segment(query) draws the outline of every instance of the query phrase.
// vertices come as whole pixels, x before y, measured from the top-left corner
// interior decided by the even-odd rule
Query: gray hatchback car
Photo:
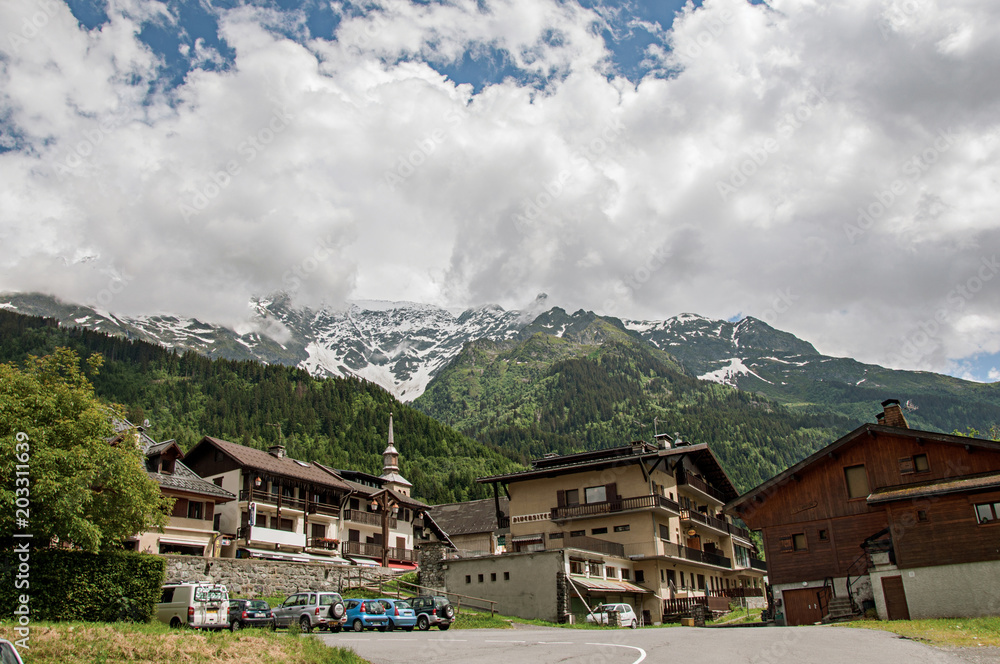
[[[290,596],[278,607],[273,609],[276,627],[288,627],[297,623],[302,631],[309,632],[314,628],[325,629],[335,632],[339,632],[346,621],[346,612],[343,600],[340,594],[335,592],[298,592]]]

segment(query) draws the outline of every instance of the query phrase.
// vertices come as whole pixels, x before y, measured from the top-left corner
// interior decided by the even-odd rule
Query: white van
[[[229,628],[228,613],[229,596],[226,586],[215,584],[190,582],[163,585],[161,601],[156,604],[156,618],[174,628],[185,625],[198,629],[213,629],[220,630]]]

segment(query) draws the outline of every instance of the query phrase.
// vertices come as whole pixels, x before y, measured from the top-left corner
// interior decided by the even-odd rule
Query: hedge
[[[159,602],[167,564],[164,558],[139,552],[115,551],[94,554],[85,552],[56,549],[37,549],[30,552],[28,579],[30,586],[27,590],[14,588],[19,562],[15,553],[10,550],[0,552],[0,616],[12,619],[19,594],[30,594],[31,620],[36,621],[72,621],[107,622],[122,621],[147,622],[154,617],[155,603]]]

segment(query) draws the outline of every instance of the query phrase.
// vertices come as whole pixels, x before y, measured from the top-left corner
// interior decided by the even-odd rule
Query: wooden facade
[[[814,584],[867,574],[872,562],[862,544],[881,541],[897,569],[1000,561],[1000,518],[980,519],[975,505],[1000,503],[1000,442],[908,429],[897,402],[889,400],[883,420],[897,425],[864,425],[727,505],[753,529],[763,531],[769,580],[773,585],[809,583]],[[792,613],[813,616],[810,598],[817,589],[793,595],[787,585],[785,604],[790,624],[794,624]],[[896,616],[906,611],[906,600],[898,583],[883,577],[886,602]]]

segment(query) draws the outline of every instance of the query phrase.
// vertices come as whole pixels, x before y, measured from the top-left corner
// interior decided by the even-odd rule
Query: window
[[[491,573],[491,582],[495,582],[497,580],[497,576],[496,573]]]
[[[607,567],[607,579],[618,579],[618,568],[612,567]]]
[[[600,528],[593,528],[591,531],[592,535],[607,534],[608,531],[606,527],[602,527]]]
[[[807,544],[806,535],[802,533],[792,535],[792,548],[796,551],[800,551],[807,550]]]
[[[845,467],[844,469],[847,491],[849,499],[865,498],[869,495],[869,487],[866,473],[864,465],[855,465],[857,466]]]
[[[188,511],[187,518],[194,519],[202,519],[203,507],[203,503],[199,502],[192,501],[188,503]]]
[[[929,471],[929,466],[928,459],[926,454],[919,454],[913,456],[914,468],[915,472],[924,472]]]
[[[589,564],[589,572],[591,576],[603,577],[603,563],[591,561]]]
[[[576,505],[580,505],[579,496],[579,489],[573,489],[565,491],[565,502],[567,506]]]
[[[977,518],[977,522],[981,524],[1000,519],[1000,502],[995,503],[986,503],[974,505]]]
[[[606,495],[606,487],[602,485],[595,487],[590,487],[585,489],[585,501],[587,504],[604,502],[607,500]]]
[[[564,535],[563,532],[551,532],[553,533],[549,533],[549,539],[551,540],[562,539]]]
[[[294,532],[294,521],[291,519],[285,519],[280,519],[279,529],[285,531],[290,532]]]
[[[580,575],[584,574],[584,562],[577,560],[570,560],[570,573]]]
[[[705,576],[701,574],[697,574],[697,589],[703,591],[706,589],[705,582]]]
[[[213,520],[213,530],[217,532],[221,530],[221,514],[215,514]]]
[[[824,529],[820,529],[818,533],[818,537],[819,541],[828,541],[828,530]]]
[[[926,510],[918,510],[917,514],[917,518],[918,522],[926,522],[929,520]]]
[[[213,480],[214,484],[221,487],[223,484],[223,479],[222,477],[218,477]]]
[[[630,570],[626,568],[622,568],[621,571],[621,578],[624,580],[629,580],[630,578]]]
[[[255,523],[252,525],[259,527],[267,527],[267,515],[262,513],[257,513]]]
[[[482,583],[484,580],[484,575],[482,574],[478,574],[477,579],[479,583]]]
[[[643,583],[645,582],[644,575],[644,571],[642,570],[636,570],[635,573],[635,581],[638,583]]]
[[[665,573],[664,569],[661,568],[659,571],[660,571],[661,583],[665,581]]]
[[[663,524],[659,524],[659,535],[660,539],[670,541],[669,532],[669,527]]]
[[[682,571],[679,572],[680,576],[680,583],[679,587],[681,588],[685,588],[686,587],[685,580],[685,573]]]
[[[350,501],[350,509],[353,510],[358,510],[359,508],[359,499],[355,498],[351,498]]]
[[[614,526],[614,532],[628,532],[630,529],[630,525],[625,524],[627,525],[622,525]]]
[[[504,579],[505,581],[509,581],[510,579],[510,573],[508,572],[504,572]]]
[[[466,575],[465,578],[466,585],[471,583],[471,575]]]
[[[585,530],[577,530],[573,531],[570,531],[570,537],[580,537],[585,536]]]

